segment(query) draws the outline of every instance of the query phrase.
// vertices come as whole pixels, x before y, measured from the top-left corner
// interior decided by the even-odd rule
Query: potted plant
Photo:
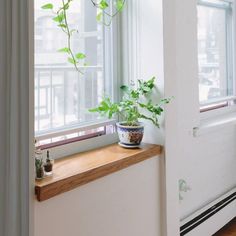
[[[43,179],[44,175],[43,161],[42,157],[36,157],[35,160],[35,165],[36,179],[41,180],[39,179]]]
[[[46,177],[47,176],[51,176],[53,172],[53,168],[54,160],[50,158],[49,151],[48,149],[47,151],[47,156],[46,160],[44,164],[44,169]]]
[[[116,115],[120,116],[121,122],[116,123],[119,138],[120,140],[119,144],[124,147],[133,148],[139,146],[142,140],[144,131],[144,124],[139,121],[143,119],[151,121],[153,125],[159,128],[159,118],[163,112],[163,106],[170,102],[170,98],[165,98],[160,100],[159,103],[154,103],[151,98],[151,95],[155,86],[155,77],[154,77],[147,81],[138,80],[138,85],[136,89],[134,86],[121,85],[121,89],[124,94],[120,102],[112,102],[110,98],[105,96],[97,107],[89,110],[91,112],[96,112],[103,116],[107,116],[109,119]]]

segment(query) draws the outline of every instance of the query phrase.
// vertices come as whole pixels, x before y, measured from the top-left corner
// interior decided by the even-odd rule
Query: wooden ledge
[[[65,192],[69,191],[79,186],[87,183],[109,174],[120,170],[137,163],[158,155],[161,153],[161,146],[152,144],[142,144],[141,148],[135,149],[126,149],[121,147],[117,144],[113,144],[102,148],[74,155],[61,159],[55,161],[54,166],[53,177],[48,177],[40,181],[36,181],[35,191],[38,201],[43,201]]]

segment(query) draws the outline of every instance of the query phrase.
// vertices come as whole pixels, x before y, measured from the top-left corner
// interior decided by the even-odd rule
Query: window
[[[233,13],[232,4],[230,1],[222,0],[200,0],[198,6],[198,54],[199,76],[199,99],[201,111],[204,111],[224,106],[235,104],[236,93],[235,88],[234,65],[234,43],[233,20]]]
[[[78,28],[79,32],[74,34],[72,41],[72,49],[82,52],[86,55],[85,65],[81,67],[83,74],[77,72],[73,65],[68,62],[67,55],[57,51],[67,45],[66,36],[52,19],[54,16],[50,10],[44,10],[40,7],[44,5],[48,2],[44,0],[37,0],[35,3],[35,131],[37,139],[41,140],[41,144],[53,142],[59,142],[68,138],[76,140],[77,137],[91,137],[94,135],[100,135],[112,130],[110,127],[111,121],[103,120],[99,119],[98,115],[89,112],[88,109],[96,106],[99,102],[104,94],[115,97],[115,90],[113,89],[114,79],[112,68],[113,59],[112,40],[114,31],[112,26],[106,27],[96,21],[97,9],[87,0],[73,1],[69,11],[68,18],[72,28]],[[54,1],[54,6],[59,5],[60,1]]]

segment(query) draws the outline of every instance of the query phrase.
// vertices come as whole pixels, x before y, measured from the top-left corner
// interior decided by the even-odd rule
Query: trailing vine
[[[99,3],[93,0],[89,0],[92,2],[93,6],[99,9],[100,10],[96,17],[97,21],[98,21],[107,26],[111,26],[110,25],[112,21],[112,18],[116,16],[116,15],[122,11],[125,4],[126,0],[117,0],[115,3],[115,7],[116,9],[114,13],[112,14],[107,11],[107,10],[109,7],[108,1],[105,0],[99,1]],[[107,16],[108,18],[108,23],[106,20],[104,16]]]
[[[52,3],[48,3],[42,6],[42,9],[47,10],[51,10],[52,12],[55,16],[53,17],[53,21],[57,23],[58,27],[66,34],[67,38],[67,45],[64,47],[58,50],[58,52],[66,53],[68,57],[68,62],[72,64],[78,72],[82,73],[82,72],[79,68],[80,65],[82,60],[86,58],[86,55],[82,52],[75,52],[73,51],[71,46],[72,38],[74,33],[78,33],[78,29],[71,29],[68,22],[68,11],[70,7],[70,5],[74,0],[61,0],[61,6],[56,11],[54,6]],[[93,6],[99,10],[96,17],[96,20],[106,26],[110,26],[113,18],[122,11],[125,4],[126,0],[115,0],[111,2],[113,3],[109,5],[108,0],[101,0],[97,1],[93,0],[90,0]],[[112,15],[109,11],[110,8],[115,8],[114,14],[113,12]]]

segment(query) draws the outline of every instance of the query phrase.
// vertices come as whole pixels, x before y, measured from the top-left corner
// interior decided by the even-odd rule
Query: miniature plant
[[[47,156],[46,161],[44,164],[44,168],[46,175],[48,175],[52,174],[53,165],[53,161],[50,157],[49,153],[49,149],[47,152]]]
[[[35,164],[36,170],[37,170],[43,167],[43,160],[40,158],[35,158]]]
[[[39,178],[43,178],[44,174],[43,165],[43,159],[41,158],[35,158],[35,163],[36,177]]]
[[[67,38],[67,45],[64,47],[58,50],[59,52],[66,53],[68,56],[68,62],[74,65],[75,69],[80,72],[82,73],[79,69],[79,64],[80,66],[82,60],[86,59],[86,55],[82,52],[74,52],[71,47],[73,34],[79,32],[78,29],[71,28],[68,21],[68,10],[70,9],[71,3],[76,0],[61,0],[61,6],[57,9],[55,9],[55,6],[51,3],[44,4],[41,9],[47,10],[51,10],[54,15],[53,20],[53,21],[57,23],[58,27],[64,32]],[[107,26],[111,25],[112,19],[112,18],[116,16],[119,12],[121,12],[124,6],[126,0],[116,0],[112,1],[112,4],[109,4],[109,1],[105,0],[93,1],[95,0],[90,0],[93,6],[97,8],[98,12],[96,17],[97,21]],[[111,8],[115,8],[115,11],[112,15],[108,9]],[[84,65],[86,65],[85,62]]]
[[[122,85],[121,88],[124,94],[120,102],[112,102],[109,97],[104,97],[100,103],[98,107],[88,110],[91,112],[96,112],[103,116],[110,118],[114,117],[115,115],[119,115],[122,121],[124,121],[126,125],[131,126],[137,126],[140,119],[150,120],[154,125],[158,127],[160,126],[158,118],[160,117],[163,112],[163,105],[170,103],[170,98],[165,99],[161,99],[159,103],[155,103],[151,100],[150,96],[153,91],[155,87],[155,77],[154,77],[147,81],[138,80],[138,84],[137,88],[133,88],[133,86]],[[145,99],[148,102],[144,102]]]

